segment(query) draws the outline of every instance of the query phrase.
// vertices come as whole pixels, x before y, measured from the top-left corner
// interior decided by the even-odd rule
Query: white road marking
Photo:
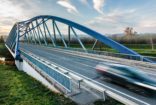
[[[50,61],[52,63],[56,64],[56,65],[58,65],[59,67],[61,67],[73,73],[78,75],[87,79],[87,80],[93,81],[94,83],[96,83],[111,90],[115,91],[114,91],[123,95],[127,96],[128,97],[137,101],[140,102],[146,105],[151,105],[148,103],[143,101],[136,98],[127,94],[123,93],[123,92],[121,92],[108,86],[98,82],[94,80],[84,76],[69,69],[66,68],[59,65],[53,62]],[[48,62],[49,60],[46,59]],[[40,57],[43,58],[43,57]],[[45,59],[45,58],[44,59]]]

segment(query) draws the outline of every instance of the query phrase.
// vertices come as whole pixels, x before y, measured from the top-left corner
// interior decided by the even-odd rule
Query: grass
[[[45,87],[39,82],[34,79],[23,72],[18,71],[15,66],[1,65],[0,66],[0,104],[3,105],[77,105],[69,99],[64,97],[64,96],[57,93],[55,93],[51,91]]]

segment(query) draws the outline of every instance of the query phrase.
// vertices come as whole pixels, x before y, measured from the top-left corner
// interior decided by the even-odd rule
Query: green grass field
[[[34,79],[23,72],[18,71],[15,66],[0,65],[0,104],[3,105],[76,105],[75,103],[61,95],[57,93],[55,93],[51,91],[45,87],[39,82]]]

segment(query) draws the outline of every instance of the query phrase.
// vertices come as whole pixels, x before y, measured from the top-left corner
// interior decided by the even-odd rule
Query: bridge
[[[156,71],[155,58],[151,58],[143,56],[119,43],[107,37],[106,36],[86,27],[66,19],[60,18],[60,17],[44,15],[45,16],[38,16],[28,20],[16,23],[11,30],[5,44],[8,49],[12,55],[15,59],[15,63],[18,69],[25,72],[40,81],[49,88],[53,90],[62,92],[68,97],[80,104],[87,104],[99,99],[106,100],[106,98],[110,97],[124,104],[137,105],[156,105],[156,99],[151,97],[146,97],[141,95],[136,92],[132,91],[121,86],[119,86],[110,82],[106,82],[104,77],[102,77],[96,72],[95,67],[99,62],[103,62],[123,64],[139,68],[144,71],[153,78],[156,79]],[[112,48],[118,51],[118,53],[112,53],[101,51],[97,51],[86,48],[84,40],[81,39],[85,36],[92,37],[95,41],[92,48],[94,48],[98,40],[99,41]],[[72,47],[72,39],[76,40],[76,42],[81,48]],[[65,30],[67,34],[64,34],[64,30]]]

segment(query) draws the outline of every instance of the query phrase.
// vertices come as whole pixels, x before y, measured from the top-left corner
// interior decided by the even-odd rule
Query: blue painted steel
[[[53,30],[54,40],[57,47],[56,38],[56,34],[55,29],[54,20],[52,20],[52,24]]]
[[[52,69],[44,64],[35,59],[29,55],[22,51],[21,50],[21,54],[29,60],[32,62],[30,63],[32,63],[36,66],[38,67],[51,77],[61,85],[69,91],[71,91],[71,82],[70,78],[61,73],[57,71]]]
[[[16,35],[15,31],[12,37],[12,40],[9,42],[11,42],[10,46],[11,45],[10,47],[11,51],[16,43],[15,39],[16,41]]]
[[[34,23],[31,23],[32,27],[33,29],[34,27],[33,32],[35,35],[40,45],[41,45],[40,39],[39,36],[38,36],[33,24]]]
[[[36,23],[38,26],[37,27],[40,32],[42,36],[42,39],[44,40],[46,47],[47,45],[47,43],[45,39],[41,29],[37,20],[36,19]]]
[[[77,39],[84,51],[85,50],[86,52],[86,49],[82,42],[81,41],[79,37],[76,33],[74,29],[71,27],[70,27]]]
[[[54,26],[56,26],[56,28],[62,40],[65,47],[66,49],[67,47],[67,45],[62,34],[61,33],[55,21],[54,22]]]
[[[8,37],[6,41],[6,45],[12,50],[14,49],[11,49],[14,43],[15,45],[16,41],[16,29],[17,31],[16,23],[11,30]]]
[[[29,29],[30,31],[31,29],[30,33],[32,37],[32,41],[34,41],[35,45],[37,43],[35,37],[35,36],[30,27],[28,27]]]
[[[31,31],[32,30],[36,28],[40,25],[43,24],[43,21],[42,21],[39,23],[34,27],[29,30],[26,30],[25,33],[24,33],[21,35],[19,36],[21,37],[26,33]],[[44,22],[48,21],[50,19],[46,19]],[[24,24],[26,24],[25,22]],[[36,21],[37,21],[37,20],[36,19]],[[30,22],[29,23],[30,25]],[[22,24],[23,24],[23,23],[22,22]],[[27,22],[27,24],[28,24],[28,23]]]
[[[38,27],[36,27],[38,36],[39,36],[39,39],[42,46],[42,42],[41,35],[40,35]],[[37,21],[36,24],[37,26]]]
[[[44,23],[44,18],[42,18],[43,24],[42,24],[44,32],[45,37],[44,35],[45,38],[45,41],[47,41],[47,38],[48,40],[47,34]],[[47,43],[48,45],[48,42]]]
[[[28,20],[17,23],[20,24],[29,24],[31,22],[35,21],[39,19],[48,19],[46,20],[50,19],[53,20],[53,25],[56,26],[57,30],[58,28],[55,22],[56,21],[63,23],[69,26],[79,30],[93,37],[107,45],[115,49],[121,53],[136,55],[142,57],[141,55],[134,51],[115,41],[109,38],[104,35],[90,29],[86,27],[76,23],[69,20],[54,16],[44,15],[40,15],[42,16],[38,16]],[[153,62],[145,58],[143,59],[146,61]],[[67,47],[66,43],[65,46],[66,47]]]
[[[20,35],[19,30],[19,24],[17,24],[16,27],[17,28],[16,31],[16,35],[17,35],[16,39],[15,52],[15,59],[17,60],[21,60],[20,56],[19,45],[19,35],[20,37],[19,33]]]
[[[28,41],[28,37],[26,36],[26,32],[24,36],[24,41],[27,41],[24,43],[28,42],[26,43],[30,42]]]
[[[44,15],[40,15],[42,16],[38,16],[26,21],[20,22],[21,23],[25,23],[29,22],[34,21],[37,19],[48,18],[48,19],[52,19],[56,21],[58,21],[62,23],[66,24],[79,30],[97,39],[107,45],[113,48],[122,53],[130,54],[139,55],[139,54],[132,50],[126,47],[111,39],[101,34],[86,27],[71,21],[69,21],[69,20],[54,16]]]
[[[43,25],[44,23],[45,27],[46,28],[50,38],[52,42],[54,47],[56,46],[55,42],[48,28],[48,27],[44,21]]]

